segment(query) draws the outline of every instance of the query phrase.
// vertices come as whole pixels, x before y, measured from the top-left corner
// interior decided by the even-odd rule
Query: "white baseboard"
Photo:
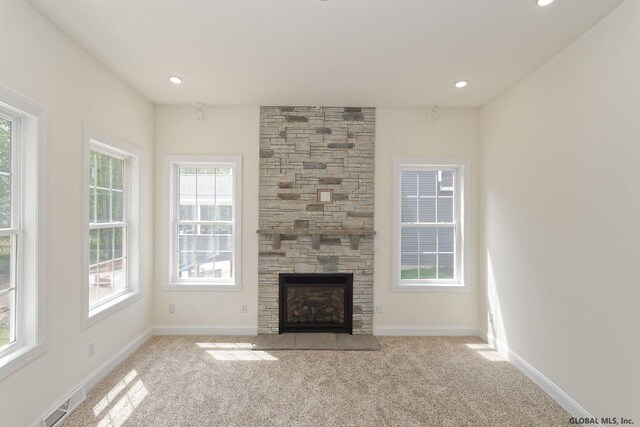
[[[236,335],[240,336],[253,335],[257,335],[257,326],[210,326],[188,325],[157,325],[153,327],[153,335]]]
[[[149,329],[129,343],[94,371],[83,381],[82,385],[87,392],[93,388],[93,387],[110,373],[123,361],[132,354],[146,342],[152,335],[153,330],[150,327]]]
[[[524,359],[514,352],[503,342],[497,339],[487,332],[481,331],[478,336],[494,347],[497,351],[529,378],[569,413],[572,417],[581,418],[596,419],[594,417],[560,388]],[[590,424],[596,426],[600,426],[600,424]]]
[[[373,333],[377,336],[479,336],[479,330],[474,327],[462,327],[458,326],[444,327],[412,326],[375,326],[374,324]]]
[[[84,379],[80,384],[73,388],[74,391],[79,388],[83,389],[85,393],[90,390],[110,373],[123,361],[144,344],[152,335],[153,330],[150,328],[146,331],[137,337],[126,345],[114,355],[102,364]],[[73,390],[65,395],[65,397],[53,406],[38,419],[32,426],[39,427],[42,425],[41,420],[50,414],[59,407],[61,403],[67,399],[73,392]],[[74,407],[69,413],[73,412]]]

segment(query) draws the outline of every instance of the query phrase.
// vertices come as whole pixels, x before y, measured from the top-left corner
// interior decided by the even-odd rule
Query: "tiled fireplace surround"
[[[374,220],[374,147],[375,109],[348,107],[262,107],[260,120],[259,261],[258,332],[264,334],[277,334],[279,326],[279,273],[353,273],[353,334],[372,334],[374,241],[372,233]],[[317,193],[319,189],[333,189],[333,204],[318,204]]]

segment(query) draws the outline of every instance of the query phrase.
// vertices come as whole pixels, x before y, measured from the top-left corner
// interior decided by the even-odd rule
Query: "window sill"
[[[229,283],[225,284],[221,283],[198,283],[188,282],[186,283],[170,283],[163,286],[161,291],[170,292],[237,292],[242,291],[242,285],[240,284]]]
[[[82,329],[85,329],[100,321],[133,302],[139,300],[142,296],[141,292],[129,292],[107,303],[89,311],[88,318],[85,319],[82,324]]]
[[[433,292],[448,293],[465,293],[470,291],[468,286],[464,284],[439,283],[403,283],[401,284],[397,283],[392,286],[392,292],[405,293]]]
[[[12,352],[0,358],[0,381],[46,352],[48,348],[48,342],[42,342],[42,343],[30,345],[24,345],[16,349]]]

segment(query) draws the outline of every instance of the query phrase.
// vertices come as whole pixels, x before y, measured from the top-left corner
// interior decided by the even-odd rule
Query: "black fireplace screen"
[[[280,324],[279,332],[323,332],[352,333],[353,279],[353,274],[335,274],[280,274],[280,292],[279,296]]]

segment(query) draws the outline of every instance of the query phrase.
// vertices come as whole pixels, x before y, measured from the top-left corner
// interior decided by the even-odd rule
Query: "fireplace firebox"
[[[324,274],[307,273],[301,274],[287,274],[281,273],[279,277],[279,332],[327,332],[352,334],[353,288],[353,274],[328,273]]]

